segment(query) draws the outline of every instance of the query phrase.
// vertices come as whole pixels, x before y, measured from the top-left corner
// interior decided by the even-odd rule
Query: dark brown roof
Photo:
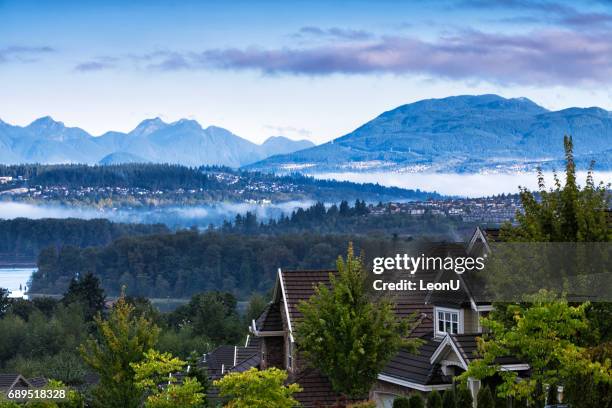
[[[424,342],[419,348],[416,353],[411,353],[405,349],[401,349],[390,361],[381,372],[381,374],[398,379],[412,382],[423,385],[447,384],[448,380],[443,377],[441,373],[438,365],[432,365],[430,362],[431,357],[441,342],[430,335],[422,338]]]
[[[257,319],[255,324],[258,331],[282,331],[283,327],[282,318],[280,308],[280,303],[276,302],[267,305],[264,310],[261,314]]]
[[[204,359],[202,362],[207,368],[209,376],[215,379],[222,377],[222,371],[228,370],[234,366],[234,355],[236,347],[227,345],[223,346],[220,346],[205,355]]]
[[[43,377],[36,377],[28,379],[28,381],[33,387],[37,388],[41,388],[46,386],[48,382],[48,379]]]
[[[500,229],[498,228],[487,228],[483,230],[483,232],[486,238],[489,242],[497,242],[501,241],[500,233]]]
[[[238,362],[236,366],[232,367],[229,371],[234,372],[243,372],[248,370],[254,367],[259,369],[260,363],[260,358],[259,354],[253,354],[247,358]]]
[[[483,335],[481,334],[454,334],[450,336],[457,347],[463,359],[468,363],[475,359],[479,358],[477,343],[477,338]],[[494,361],[495,364],[520,364],[523,362],[513,356],[505,356],[503,357],[497,357]]]
[[[9,390],[10,388],[15,386],[20,387],[29,387],[31,384],[28,383],[26,379],[19,374],[10,373],[6,374],[0,374],[0,390]]]
[[[283,286],[285,290],[287,306],[291,323],[294,324],[302,318],[302,314],[299,312],[297,307],[301,301],[307,301],[314,293],[315,287],[321,283],[329,285],[329,280],[330,274],[336,274],[338,271],[330,270],[309,270],[304,271],[282,271]]]
[[[329,379],[317,370],[312,368],[307,368],[301,372],[299,376],[293,382],[298,384],[302,387],[302,391],[294,395],[295,399],[305,408],[320,407],[325,407],[332,406],[341,401],[347,402],[347,399],[340,394],[335,392],[332,388]]]
[[[481,334],[453,334],[451,336],[460,353],[462,358],[468,363],[477,357],[477,338]]]

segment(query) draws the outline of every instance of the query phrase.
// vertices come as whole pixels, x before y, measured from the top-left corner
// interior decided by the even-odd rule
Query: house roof
[[[301,270],[299,271],[278,271],[281,278],[281,288],[285,297],[286,305],[289,316],[290,324],[294,324],[302,318],[302,314],[298,309],[299,302],[308,300],[315,293],[315,287],[322,283],[329,286],[330,282],[330,274],[337,274],[336,270]]]
[[[258,331],[263,332],[274,332],[283,331],[283,325],[281,312],[280,307],[280,302],[275,302],[267,305],[255,322],[255,327]]]
[[[298,384],[302,387],[302,391],[294,395],[295,399],[305,408],[319,407],[323,407],[335,405],[339,401],[349,402],[346,398],[332,389],[329,379],[314,368],[306,368],[300,374],[293,382]]]
[[[0,390],[4,390],[8,391],[16,386],[23,388],[27,388],[33,386],[28,381],[28,380],[19,374],[13,373],[8,373],[6,374],[0,374]]]
[[[440,344],[440,340],[435,339],[431,334],[422,338],[424,342],[418,349],[416,353],[412,353],[406,349],[401,349],[387,364],[380,374],[382,378],[388,377],[403,381],[425,386],[426,385],[432,385],[447,384],[448,380],[442,375],[439,365],[430,363],[430,359],[433,354]]]
[[[261,362],[259,354],[253,354],[241,361],[228,371],[235,372],[243,372],[248,370],[251,368],[256,367],[258,368]]]
[[[47,378],[43,377],[33,377],[35,378],[30,378],[27,380],[32,386],[36,388],[40,388],[44,387],[48,384],[49,380]]]
[[[206,354],[202,362],[207,368],[209,376],[216,379],[221,377],[225,371],[234,366],[234,362],[236,346],[223,345]]]

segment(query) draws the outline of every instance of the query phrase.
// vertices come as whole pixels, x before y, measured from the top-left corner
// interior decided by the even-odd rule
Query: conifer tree
[[[333,389],[350,397],[361,397],[367,394],[383,367],[402,345],[414,352],[420,341],[412,339],[405,340],[410,325],[405,319],[401,321],[395,316],[392,304],[386,300],[374,300],[368,291],[361,258],[355,256],[350,244],[346,260],[339,258],[337,262],[338,276],[330,275],[330,287],[320,283],[311,299],[298,305],[304,317],[296,329],[298,347],[308,362],[317,368],[330,379]]]

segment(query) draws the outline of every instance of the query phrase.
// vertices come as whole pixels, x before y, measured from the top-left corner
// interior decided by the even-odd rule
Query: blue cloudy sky
[[[576,2],[524,0],[480,0],[412,2],[388,1],[180,1],[56,1],[0,0],[0,120],[22,126],[41,116],[48,115],[98,135],[108,130],[128,131],[144,118],[159,116],[169,122],[183,117],[196,119],[203,125],[215,124],[256,142],[276,134],[322,142],[350,131],[385,110],[420,99],[461,94],[496,93],[509,97],[525,96],[550,109],[597,105],[612,111],[612,1]]]

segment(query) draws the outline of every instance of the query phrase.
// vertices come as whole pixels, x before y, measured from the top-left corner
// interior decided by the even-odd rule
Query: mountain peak
[[[154,132],[168,125],[163,120],[158,117],[154,117],[156,118],[146,119],[139,123],[135,129],[130,132],[131,135],[145,136]]]
[[[45,116],[35,120],[27,126],[30,127],[38,128],[59,127],[64,127],[64,123],[62,122],[56,121],[50,116]]]

